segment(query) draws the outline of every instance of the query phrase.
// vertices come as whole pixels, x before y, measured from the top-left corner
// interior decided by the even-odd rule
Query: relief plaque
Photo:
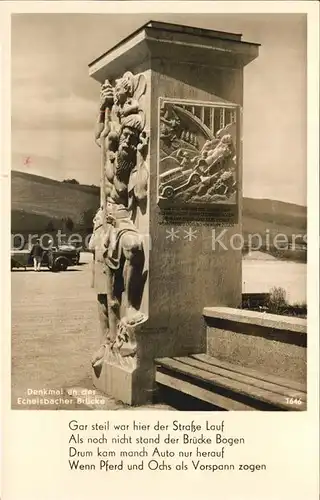
[[[197,218],[200,212],[206,221],[224,219],[232,223],[237,211],[238,199],[238,188],[239,106],[222,101],[207,103],[174,99],[159,98],[158,181],[158,206],[166,213],[186,214],[186,218]]]

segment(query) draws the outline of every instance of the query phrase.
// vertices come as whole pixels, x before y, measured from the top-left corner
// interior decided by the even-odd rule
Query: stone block
[[[242,160],[241,110],[243,98],[243,67],[258,56],[258,45],[241,42],[241,35],[155,22],[149,22],[118,45],[91,63],[89,68],[90,76],[102,85],[96,138],[102,149],[101,178],[102,228],[111,234],[115,251],[111,258],[120,257],[120,268],[114,271],[112,258],[107,265],[109,330],[106,334],[106,350],[101,365],[100,377],[94,381],[100,389],[130,404],[141,404],[151,399],[154,389],[154,374],[153,361],[156,357],[185,355],[206,351],[206,328],[202,313],[205,304],[235,307],[241,303],[241,250],[228,245],[230,238],[241,231]],[[137,153],[128,176],[121,174],[121,165],[125,168],[131,162],[123,159],[122,145],[130,136]],[[131,245],[123,235],[131,231],[140,234],[143,251],[143,266],[132,253],[137,251],[137,243]],[[128,341],[134,348],[131,368],[123,363],[121,351]],[[220,233],[227,244],[227,248],[213,248],[213,241]],[[132,303],[140,315],[139,322],[131,321]],[[115,281],[118,286],[116,301],[112,296],[111,290]],[[113,217],[119,232],[109,228]],[[119,332],[129,322],[129,334]],[[136,205],[126,205],[125,198],[136,201]],[[136,138],[133,129],[138,127],[140,136]],[[125,293],[118,293],[122,285]],[[124,276],[124,285],[119,283]]]
[[[231,363],[281,377],[301,383],[306,383],[307,375],[307,343],[306,320],[298,318],[288,317],[237,309],[218,307],[207,307],[203,310],[207,326],[207,354]]]

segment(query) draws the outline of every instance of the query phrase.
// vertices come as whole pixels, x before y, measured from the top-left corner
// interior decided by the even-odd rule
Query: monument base
[[[101,364],[93,367],[93,384],[97,389],[103,393],[111,396],[116,400],[120,401],[125,404],[133,406],[138,406],[152,402],[154,390],[153,384],[154,382],[154,369],[153,364],[148,367],[143,368],[138,365],[136,357],[129,356],[125,357],[121,356],[118,352],[112,350],[107,345],[106,351]]]

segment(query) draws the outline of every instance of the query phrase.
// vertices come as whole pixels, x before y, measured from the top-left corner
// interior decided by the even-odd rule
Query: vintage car
[[[41,266],[47,267],[54,272],[65,271],[70,266],[74,266],[79,264],[80,256],[80,251],[72,246],[63,245],[58,247],[53,247],[48,250],[45,250],[42,259]],[[11,252],[11,269],[23,267],[25,269],[33,265],[33,261],[29,249],[18,250],[14,249]]]
[[[193,185],[199,184],[201,181],[201,177],[199,173],[191,169],[185,170],[181,167],[170,169],[170,170],[164,173],[160,174],[160,178],[159,195],[163,198],[172,198],[174,194],[188,188]]]

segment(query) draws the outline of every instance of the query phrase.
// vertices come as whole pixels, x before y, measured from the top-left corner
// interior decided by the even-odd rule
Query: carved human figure
[[[208,146],[204,149],[201,154],[206,153],[205,161],[213,174],[218,168],[222,168],[224,165],[224,163],[234,155],[234,148],[231,135],[227,134],[222,137],[215,145],[211,150]]]
[[[120,308],[123,297],[125,306],[125,315],[120,320],[132,326],[145,321],[145,316],[140,310],[143,287],[143,271],[145,258],[143,244],[143,237],[139,233],[134,221],[134,215],[138,205],[144,201],[147,195],[148,170],[145,162],[148,150],[148,139],[144,131],[144,117],[138,101],[135,96],[143,93],[143,83],[139,78],[137,82],[131,73],[126,73],[123,78],[116,81],[114,91],[108,81],[102,87],[96,139],[99,144],[103,145],[102,141],[106,141],[105,167],[103,189],[104,209],[103,213],[105,230],[104,243],[105,250],[103,255],[105,266],[109,310],[110,336],[114,340],[120,319]]]
[[[177,139],[176,131],[180,124],[180,120],[178,116],[172,108],[163,107],[160,111],[160,138],[166,141],[170,144]]]
[[[115,111],[118,116],[120,123],[124,117],[141,112],[141,116],[143,114],[143,110],[140,110],[140,105],[138,99],[133,97],[135,93],[136,87],[135,79],[134,75],[130,72],[126,72],[121,79],[116,80],[114,90],[114,97]]]
[[[97,295],[97,301],[99,318],[100,334],[100,348],[93,356],[91,362],[97,376],[99,376],[102,367],[102,363],[106,347],[109,341],[108,335],[109,333],[109,325],[107,301],[107,292],[106,281],[104,271],[105,266],[103,254],[105,250],[104,245],[105,233],[103,221],[103,207],[100,207],[95,216],[93,222],[93,232],[90,239],[88,247],[93,253],[92,280],[92,286],[95,290]]]
[[[201,156],[203,153],[207,153],[205,154],[208,155],[209,151],[213,151],[218,144],[219,144],[220,140],[216,138],[211,139],[213,140],[207,140],[204,145],[201,151]]]
[[[205,172],[207,170],[208,166],[206,160],[208,154],[207,150],[203,150],[200,156],[197,156],[191,160],[192,164],[194,164],[194,171],[196,171],[201,174]]]
[[[225,196],[226,196],[233,193],[235,188],[236,182],[234,178],[234,171],[231,167],[222,173],[213,187],[213,191],[221,194]]]

